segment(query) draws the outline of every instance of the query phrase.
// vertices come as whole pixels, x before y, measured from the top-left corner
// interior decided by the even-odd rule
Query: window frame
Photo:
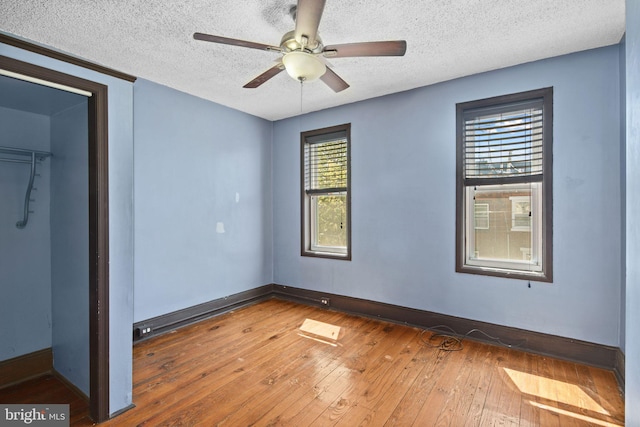
[[[548,282],[553,282],[553,240],[553,192],[553,157],[552,153],[553,141],[553,87],[540,89],[476,100],[456,104],[456,243],[455,248],[456,272]],[[538,242],[532,237],[532,250],[536,250],[536,243],[541,246],[538,250],[541,255],[542,267],[536,271],[514,268],[518,263],[505,260],[501,262],[468,262],[467,229],[475,223],[475,216],[470,221],[467,188],[464,181],[465,165],[465,145],[464,134],[466,113],[472,110],[488,110],[511,105],[534,100],[542,100],[542,111],[543,123],[542,130],[543,140],[542,144],[543,154],[541,190],[542,195],[541,200],[531,201],[533,210],[533,204],[540,206],[540,215],[532,218],[532,222],[537,221],[541,231],[537,236]],[[512,177],[499,184],[527,182],[527,178]],[[492,185],[489,181],[485,185]]]
[[[301,256],[325,258],[343,260],[351,260],[351,161],[351,123],[338,125],[319,129],[300,132],[300,169],[301,173],[300,186],[301,212]],[[346,226],[346,247],[317,246],[314,234],[317,224],[313,215],[315,203],[311,202],[314,196],[333,195],[340,194],[334,189],[327,189],[326,193],[316,190],[310,195],[305,188],[305,172],[306,168],[305,151],[309,139],[333,133],[344,133],[346,137],[346,146],[347,156],[346,163],[347,173],[345,197],[346,201],[346,216],[344,221]]]

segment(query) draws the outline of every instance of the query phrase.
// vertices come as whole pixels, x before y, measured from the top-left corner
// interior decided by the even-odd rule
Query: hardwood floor
[[[89,409],[88,402],[82,397],[69,388],[66,384],[55,376],[48,374],[43,376],[20,383],[20,384],[0,389],[0,403],[5,404],[69,404],[70,418],[70,425],[82,425],[84,426],[93,425],[89,416]],[[0,421],[0,426],[4,424]],[[1,416],[0,420],[4,420]]]
[[[138,344],[134,347],[133,394],[135,408],[101,425],[124,426],[192,425],[213,426],[360,426],[483,426],[504,425],[527,426],[624,426],[624,402],[613,374],[609,371],[466,340],[461,350],[448,352],[432,348],[423,343],[419,329],[273,299],[220,316]],[[0,390],[0,403],[15,403],[29,395],[15,388]],[[73,425],[89,425],[86,407],[71,405]],[[325,323],[305,323],[305,331],[300,328],[307,319]],[[31,389],[44,386],[31,384]]]

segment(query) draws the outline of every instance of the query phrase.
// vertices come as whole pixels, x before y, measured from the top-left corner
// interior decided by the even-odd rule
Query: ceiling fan
[[[295,22],[295,29],[284,34],[279,46],[275,46],[195,32],[193,37],[197,40],[276,52],[283,54],[276,64],[243,86],[245,88],[256,88],[286,69],[287,73],[293,78],[300,81],[312,81],[319,78],[335,92],[339,92],[350,87],[347,83],[331,69],[327,67],[324,58],[358,57],[375,56],[403,56],[406,51],[406,40],[364,42],[333,45],[324,46],[318,34],[318,28],[326,0],[298,0],[297,6],[292,7],[290,11]]]

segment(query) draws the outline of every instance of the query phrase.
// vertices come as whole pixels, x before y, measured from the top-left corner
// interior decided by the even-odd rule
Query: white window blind
[[[347,191],[348,182],[347,175],[348,171],[347,148],[347,137],[346,132],[341,132],[319,135],[315,137],[307,137],[304,152],[304,156],[305,170],[304,177],[305,193],[310,194],[341,192]]]
[[[499,107],[465,111],[463,128],[464,148],[464,184],[468,186],[473,185],[542,181],[543,165],[543,99],[538,99],[520,103],[505,105]]]

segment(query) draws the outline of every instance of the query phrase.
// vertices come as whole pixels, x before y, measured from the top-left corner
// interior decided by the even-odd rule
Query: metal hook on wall
[[[0,161],[18,163],[25,163],[30,164],[30,176],[24,200],[23,218],[15,224],[18,229],[24,229],[28,222],[29,214],[34,212],[29,210],[31,199],[31,194],[34,189],[33,186],[36,173],[37,161],[42,160],[48,157],[52,156],[52,154],[48,152],[28,150],[5,147],[0,147],[0,154],[7,154],[14,157],[4,158],[0,158]],[[18,156],[29,156],[31,160],[22,159]]]
[[[31,168],[29,181],[25,196],[24,205],[23,219],[17,222],[16,225],[17,228],[21,229],[25,228],[28,222],[29,216],[30,211],[29,210],[30,199],[31,193],[33,189],[33,184],[35,175],[36,165],[36,159],[35,154],[33,151],[31,154]]]

